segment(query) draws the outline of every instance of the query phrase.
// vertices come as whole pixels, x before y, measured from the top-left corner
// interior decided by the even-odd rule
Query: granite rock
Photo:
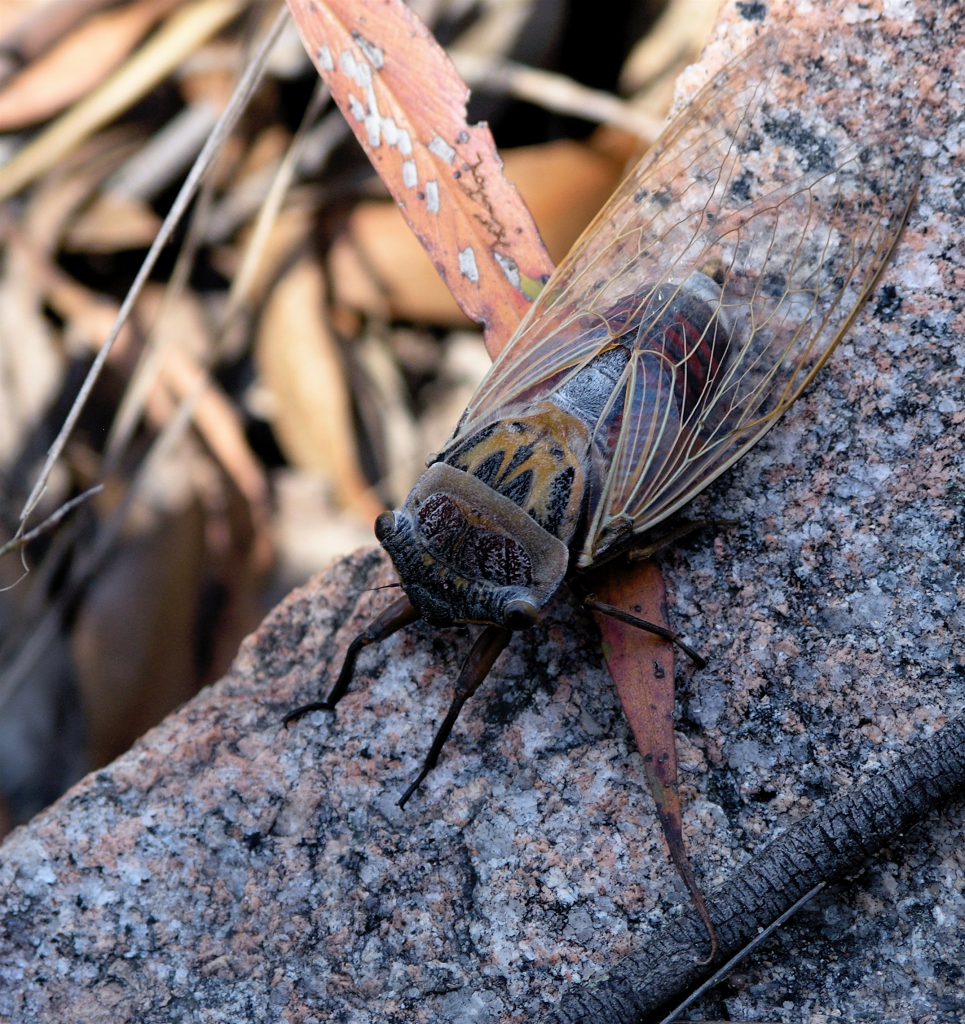
[[[391,599],[392,570],[381,553],[366,550],[289,597],[245,644],[229,674],[151,732],[111,766],[87,778],[0,846],[0,1021],[190,1021],[501,1022],[534,1020],[570,982],[593,979],[673,913],[682,892],[664,851],[638,756],[602,663],[592,623],[571,598],[563,597],[534,631],[515,640],[461,720],[437,770],[403,812],[395,802],[418,768],[469,642],[468,631],[414,626],[361,656],[356,682],[334,716],[316,712],[286,731],[280,720],[287,708],[324,694],[352,634]],[[886,0],[834,7],[868,47],[866,60],[894,71],[915,99],[912,129],[921,140],[926,172],[906,235],[874,298],[817,382],[773,433],[698,502],[697,513],[737,521],[737,526],[697,536],[663,558],[675,624],[712,657],[709,668],[678,670],[678,730],[690,851],[707,886],[723,879],[776,830],[891,761],[902,746],[962,710],[962,459],[965,345],[962,158],[963,10],[958,3],[916,5]],[[704,1013],[788,1023],[961,1020],[965,879],[961,802],[928,819],[878,858],[859,880],[824,893],[735,976]],[[748,41],[760,22],[826,31],[828,7],[740,3],[728,11],[706,61],[714,68]],[[700,66],[685,76],[684,91],[700,85],[709,72]]]

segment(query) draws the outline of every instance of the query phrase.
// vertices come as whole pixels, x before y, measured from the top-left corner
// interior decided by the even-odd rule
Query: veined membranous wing
[[[559,268],[471,401],[448,450],[489,423],[524,412],[547,399],[591,426],[590,504],[574,558],[581,568],[607,557],[674,512],[749,449],[798,397],[849,327],[895,244],[918,182],[919,160],[914,145],[896,130],[856,129],[848,118],[861,119],[861,96],[842,104],[832,68],[809,69],[806,82],[775,38],[766,36],[699,93],[623,183]]]

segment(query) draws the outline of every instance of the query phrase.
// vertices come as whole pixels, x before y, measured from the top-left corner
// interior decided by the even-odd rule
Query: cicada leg
[[[407,597],[401,597],[392,603],[381,613],[359,634],[350,643],[337,680],[327,697],[322,701],[311,702],[293,709],[284,716],[282,723],[286,726],[314,710],[333,710],[347,691],[353,677],[358,656],[365,647],[383,640],[421,617]]]
[[[420,772],[399,799],[398,804],[402,808],[436,765],[440,754],[465,703],[472,696],[489,673],[496,659],[506,646],[511,636],[511,631],[495,626],[487,626],[478,637],[465,662],[456,683],[455,690],[449,709],[434,738]]]
[[[702,655],[684,641],[679,634],[663,626],[627,612],[613,605],[601,601],[593,594],[589,594],[584,597],[583,602],[586,607],[656,635],[671,642],[687,655],[699,669],[706,667],[707,661]]]

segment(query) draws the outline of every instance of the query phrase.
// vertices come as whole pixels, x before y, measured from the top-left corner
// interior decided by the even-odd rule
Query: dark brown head
[[[437,625],[471,622],[492,624],[515,630],[531,626],[565,577],[569,556],[566,546],[536,523],[523,509],[464,471],[440,462],[431,466],[414,487],[401,510],[381,514],[374,525],[378,539],[393,560],[406,593],[423,618]]]

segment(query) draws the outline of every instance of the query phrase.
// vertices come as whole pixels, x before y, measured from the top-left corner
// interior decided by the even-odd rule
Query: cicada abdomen
[[[380,515],[375,532],[394,562],[404,594],[352,643],[329,701],[304,707],[332,707],[347,689],[358,651],[421,616],[434,624],[485,624],[457,681],[455,698],[409,795],[432,767],[464,701],[481,682],[513,631],[530,626],[565,580],[613,558],[634,544],[637,537],[675,512],[753,446],[795,401],[845,334],[892,251],[913,198],[920,168],[916,149],[897,131],[868,132],[862,121],[860,96],[852,105],[838,103],[841,80],[831,67],[809,65],[813,84],[803,81],[775,38],[767,36],[718,75],[677,118],[617,191],[547,284],[533,308],[477,390],[453,436],[397,511]]]
[[[692,438],[707,434],[733,339],[733,326],[721,305],[721,288],[703,272],[694,272],[680,286],[669,283],[643,289],[644,302],[625,302],[604,316],[613,345],[562,383],[551,399],[583,420],[591,431],[597,459],[594,484],[589,503],[591,510],[599,504],[606,470],[630,421],[647,425],[650,431],[638,464],[641,480],[657,466],[666,466],[683,433]]]

